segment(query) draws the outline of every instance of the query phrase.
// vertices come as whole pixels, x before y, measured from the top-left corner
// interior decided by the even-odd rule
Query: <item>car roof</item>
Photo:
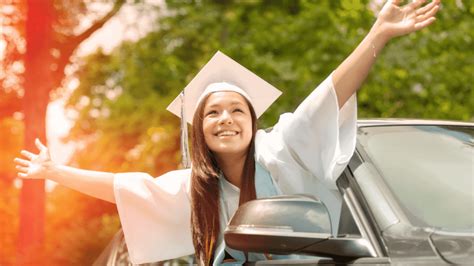
[[[408,119],[398,118],[400,119],[395,118],[385,119],[378,118],[376,119],[360,119],[357,121],[358,127],[386,126],[409,125],[435,125],[440,126],[438,125],[449,126],[474,126],[474,122],[453,121],[443,120],[439,120],[417,119]]]

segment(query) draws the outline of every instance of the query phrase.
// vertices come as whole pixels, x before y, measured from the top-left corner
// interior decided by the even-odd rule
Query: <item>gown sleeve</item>
[[[351,96],[340,110],[332,80],[331,74],[298,106],[294,113],[286,113],[280,116],[279,121],[270,132],[258,131],[256,139],[256,159],[270,172],[282,191],[286,193],[307,193],[308,178],[312,178],[323,184],[330,189],[337,189],[335,182],[347,164],[355,149],[357,110],[355,94]]]
[[[146,173],[123,173],[115,174],[114,183],[114,192],[117,207],[131,261],[135,264],[154,262],[180,257],[194,253],[191,235],[189,186],[190,170],[172,171],[157,178],[153,178]]]

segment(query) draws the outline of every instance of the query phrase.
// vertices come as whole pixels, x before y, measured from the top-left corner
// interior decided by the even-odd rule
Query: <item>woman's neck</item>
[[[247,154],[241,154],[237,155],[220,155],[216,156],[217,162],[225,177],[229,182],[236,186],[240,189],[241,187],[241,182],[242,174]]]

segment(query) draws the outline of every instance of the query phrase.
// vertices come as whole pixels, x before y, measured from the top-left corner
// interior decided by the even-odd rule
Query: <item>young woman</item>
[[[219,53],[215,57],[217,61],[211,60],[185,90],[192,99],[185,105],[190,113],[186,119],[192,123],[192,169],[173,171],[155,179],[144,173],[128,173],[116,174],[83,170],[55,164],[51,159],[47,148],[37,140],[39,155],[24,150],[20,153],[27,159],[15,159],[20,178],[47,178],[84,193],[117,204],[121,221],[132,262],[141,263],[163,260],[194,253],[202,264],[221,264],[227,257],[241,262],[242,254],[225,246],[222,235],[224,227],[239,205],[251,199],[283,193],[314,193],[326,203],[333,219],[333,225],[337,225],[340,198],[335,189],[335,181],[355,150],[356,108],[355,93],[366,77],[378,54],[390,39],[419,30],[434,22],[434,16],[439,8],[439,0],[423,5],[424,0],[417,0],[401,7],[399,1],[393,0],[386,3],[369,33],[348,58],[343,61],[325,81],[304,100],[294,113],[282,115],[271,132],[257,131],[256,120],[269,103],[261,104],[262,98],[258,87],[267,85],[247,72],[230,59]],[[220,77],[209,78],[211,70],[234,75],[220,83]],[[247,260],[266,259],[261,254],[250,254]]]

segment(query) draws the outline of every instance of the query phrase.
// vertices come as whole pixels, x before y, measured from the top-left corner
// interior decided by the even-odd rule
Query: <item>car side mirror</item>
[[[292,195],[290,196],[278,196],[250,201],[240,206],[230,221],[224,233],[225,242],[229,247],[246,252],[254,252],[278,254],[305,254],[338,258],[349,258],[374,257],[375,253],[364,238],[333,238],[330,217],[329,213],[324,203],[312,196],[306,195]]]

